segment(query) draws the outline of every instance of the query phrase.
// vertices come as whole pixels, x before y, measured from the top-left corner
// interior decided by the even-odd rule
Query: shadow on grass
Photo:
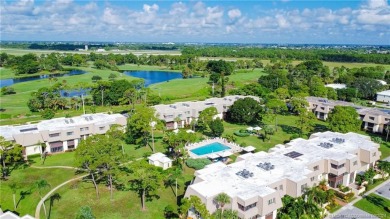
[[[384,199],[374,196],[366,196],[365,198],[371,203],[377,206],[386,207],[384,201]]]
[[[317,124],[319,123],[315,124],[314,128],[313,133],[318,132],[324,132],[329,130],[327,126],[322,124]]]
[[[17,208],[22,200],[26,198],[25,197],[32,194],[32,190],[31,188],[28,190],[24,191],[20,191],[20,195],[19,193],[20,197],[18,201],[17,200],[16,208]]]

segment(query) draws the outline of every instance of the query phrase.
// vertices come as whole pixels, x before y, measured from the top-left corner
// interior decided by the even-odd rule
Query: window
[[[376,156],[376,152],[374,152],[373,155],[374,158]]]
[[[83,127],[85,128],[80,128],[80,131],[88,131],[89,129],[89,127]]]
[[[60,133],[52,133],[54,134],[49,134],[49,137],[56,137],[60,136]]]
[[[325,108],[323,107],[321,107],[321,110],[325,110]]]
[[[374,120],[376,118],[372,117],[369,117],[370,120]]]
[[[345,165],[345,163],[339,165],[333,164],[331,164],[331,167],[335,169],[340,169],[344,167]]]
[[[280,185],[279,188],[279,190],[283,190],[283,185]]]
[[[312,183],[314,181],[315,177],[312,177],[310,179]]]
[[[274,203],[275,203],[275,198],[268,200],[268,205],[270,205]]]
[[[256,207],[257,203],[256,201],[255,203],[253,203],[247,206],[244,206],[238,203],[238,208],[243,211],[246,211],[252,208]]]
[[[63,150],[63,146],[59,146],[61,147],[51,147],[50,149],[51,153],[62,152]]]
[[[67,136],[69,136],[73,135],[73,132],[67,132]]]
[[[278,188],[276,187],[273,189],[278,190]]]
[[[318,171],[319,170],[319,166],[318,165],[313,167],[314,171]]]
[[[307,183],[306,183],[302,185],[301,186],[301,193],[304,193],[306,188],[307,188]]]
[[[98,130],[104,130],[105,127],[103,126],[98,128],[100,129]]]
[[[357,165],[357,161],[354,161],[353,164],[353,166],[356,166]]]

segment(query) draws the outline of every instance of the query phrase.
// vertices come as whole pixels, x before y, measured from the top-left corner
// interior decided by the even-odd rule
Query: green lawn
[[[237,140],[235,141],[240,144],[248,146],[251,145],[257,148],[258,151],[267,151],[271,148],[278,144],[284,144],[287,140],[288,142],[293,134],[298,134],[298,130],[295,126],[295,122],[297,119],[297,117],[293,115],[279,115],[277,119],[278,121],[278,131],[274,134],[269,136],[270,139],[264,141],[258,137],[253,135],[252,136],[244,137],[235,136]],[[232,124],[224,121],[224,126],[225,130],[224,135],[228,134],[233,136],[234,131],[250,127],[246,125],[242,125]],[[327,130],[326,126],[326,122],[317,120],[314,132],[325,131]],[[308,138],[307,132],[301,138]],[[274,125],[274,122],[266,122],[266,124]],[[260,133],[264,133],[261,130]]]
[[[163,213],[164,208],[169,204],[175,208],[177,207],[177,200],[171,188],[165,188],[162,184],[160,189],[156,192],[159,198],[146,202],[147,210],[145,211],[141,211],[141,201],[137,194],[133,191],[114,191],[114,199],[110,202],[110,194],[108,188],[101,184],[99,185],[100,199],[97,199],[93,185],[91,182],[77,182],[66,186],[57,191],[62,196],[59,201],[54,203],[51,213],[52,218],[74,218],[76,213],[81,206],[90,206],[96,218],[136,218],[155,219],[164,218]],[[188,168],[184,169],[183,179],[178,179],[179,188],[178,193],[179,197],[185,194],[185,184],[192,180],[194,171]]]
[[[354,204],[354,206],[362,210],[381,218],[389,218],[390,216],[390,212],[386,211],[385,208],[386,206],[390,206],[390,200],[386,199],[381,196],[375,194],[371,194]]]
[[[16,201],[20,200],[17,210],[21,215],[29,214],[34,216],[36,207],[40,199],[38,191],[34,186],[35,182],[40,179],[44,179],[48,181],[52,188],[71,178],[75,177],[75,171],[66,169],[36,169],[29,167],[24,168],[26,169],[20,168],[13,171],[11,175],[7,181],[0,181],[0,199],[1,207],[3,211],[8,210],[13,210],[13,206],[12,191],[9,186],[11,183],[16,183],[18,187],[16,194]],[[43,190],[43,194],[46,194],[51,188]],[[24,193],[24,197],[20,196]]]

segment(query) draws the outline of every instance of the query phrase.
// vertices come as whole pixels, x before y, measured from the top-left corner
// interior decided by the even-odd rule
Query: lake
[[[0,80],[0,88],[5,86],[9,86],[18,83],[32,81],[36,80],[45,79],[50,77],[54,77],[54,78],[70,76],[77,75],[81,75],[87,73],[87,72],[80,70],[73,70],[71,71],[63,74],[59,73],[53,74],[41,75],[31,76],[20,78],[6,79]]]
[[[163,71],[125,71],[122,73],[128,76],[132,76],[134,77],[143,78],[145,81],[145,86],[148,86],[152,84],[169,81],[170,80],[182,78],[182,77],[181,73],[177,72]]]

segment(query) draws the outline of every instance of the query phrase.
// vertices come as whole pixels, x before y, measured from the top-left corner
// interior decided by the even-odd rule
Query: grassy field
[[[386,206],[390,206],[390,200],[386,199],[381,196],[375,194],[371,194],[354,204],[354,206],[360,209],[376,216],[380,218],[389,218],[390,216],[390,212],[386,211],[385,208]]]
[[[19,188],[17,189],[16,194],[16,199],[17,203],[20,200],[17,210],[21,215],[30,214],[34,217],[35,209],[40,199],[40,197],[37,189],[34,185],[35,182],[40,179],[45,179],[50,184],[52,188],[71,178],[75,177],[75,171],[66,169],[36,169],[29,167],[16,169],[12,172],[9,180],[5,181],[0,181],[0,199],[1,207],[3,211],[9,210],[13,210],[13,206],[12,191],[9,186],[13,183],[16,183]],[[50,189],[50,188],[43,190],[43,194],[46,194]]]

